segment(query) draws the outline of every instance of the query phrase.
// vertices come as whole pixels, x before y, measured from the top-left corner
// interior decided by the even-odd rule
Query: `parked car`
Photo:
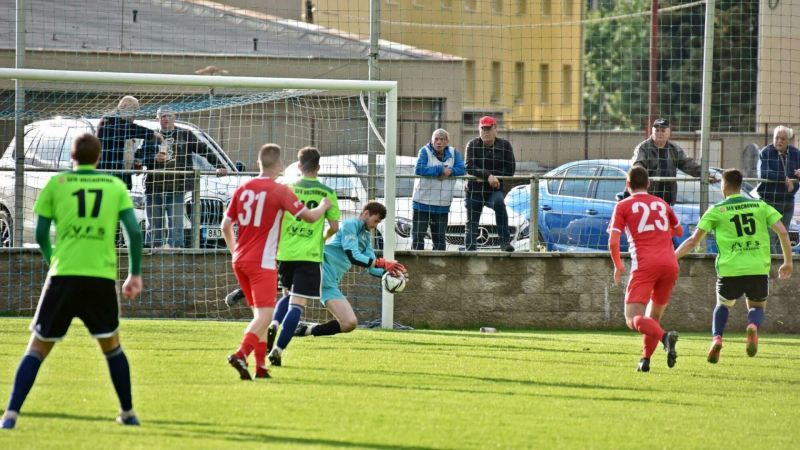
[[[23,231],[23,244],[34,244],[35,215],[33,211],[33,202],[50,177],[57,172],[72,169],[69,153],[72,140],[81,133],[89,132],[94,134],[100,119],[70,118],[57,118],[33,122],[26,126],[24,140],[26,169],[48,169],[44,171],[25,171],[25,205]],[[245,169],[241,162],[234,163],[214,140],[194,124],[178,121],[176,127],[189,130],[212,150],[228,171],[229,176],[200,175],[201,208],[199,226],[201,247],[223,247],[224,243],[219,226],[226,206],[233,191],[246,178],[238,173]],[[0,235],[2,246],[7,247],[13,246],[14,192],[15,138],[9,145],[0,159]],[[145,231],[147,225],[144,212],[144,175],[134,175],[131,192],[137,219]],[[187,243],[191,242],[191,222],[193,203],[192,192],[185,194],[185,214],[184,225]],[[194,168],[203,171],[213,172],[214,168],[203,156],[193,155]],[[136,123],[155,130],[160,126],[157,120],[137,120]],[[124,244],[120,234],[119,244]]]
[[[543,179],[539,186],[538,240],[547,251],[607,251],[608,237],[607,228],[619,195],[625,190],[625,176],[630,166],[628,160],[591,160],[570,162],[548,172],[545,176],[586,177],[619,177],[619,179]],[[519,225],[514,245],[518,250],[528,250],[530,246],[530,186],[519,186],[512,189],[506,197],[506,203],[511,212],[510,221]],[[673,209],[684,227],[684,235],[674,239],[676,245],[690,236],[694,231],[700,216],[699,205],[699,182],[679,182],[678,197]],[[723,200],[723,196],[716,185],[709,189],[709,205]],[[793,246],[797,252],[798,228],[789,231]],[[709,252],[716,252],[716,245],[712,234],[708,236],[707,247]],[[623,233],[620,249],[627,251],[627,238]],[[686,173],[678,171],[678,177],[688,177]],[[718,174],[720,169],[712,169],[712,174]],[[742,195],[753,197],[744,189]]]
[[[320,181],[336,190],[342,212],[343,218],[358,216],[368,197],[368,156],[365,154],[349,155],[323,156],[320,161]],[[415,179],[416,157],[408,156],[397,156],[396,161],[396,204],[395,208],[397,244],[396,250],[412,250],[411,234],[413,213],[412,208]],[[456,251],[463,249],[466,218],[464,191],[464,179],[459,179],[454,188],[454,198],[451,205],[448,225],[446,233],[447,250]],[[499,249],[499,240],[496,230],[494,211],[484,207],[480,223],[478,247],[484,250]],[[376,155],[376,199],[382,202],[385,197],[384,186],[384,155]],[[296,179],[300,177],[300,172],[296,162],[286,167],[285,176],[289,179]],[[378,246],[382,246],[383,221],[378,228]],[[426,239],[426,249],[433,248],[429,235]],[[512,226],[511,230],[512,236],[516,229]]]

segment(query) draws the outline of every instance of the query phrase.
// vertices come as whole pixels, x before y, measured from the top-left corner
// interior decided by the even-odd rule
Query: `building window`
[[[526,0],[516,0],[516,14],[518,15],[522,15],[527,14],[527,5],[528,1]]]
[[[572,102],[573,93],[572,95],[572,65],[564,65],[562,68],[562,104],[566,105],[570,105]]]
[[[573,5],[573,1],[571,0],[562,0],[562,15],[565,16],[570,16],[572,15]]]
[[[544,105],[549,103],[549,98],[549,64],[541,64],[539,72],[540,72],[540,103]]]
[[[505,0],[492,0],[491,3],[491,7],[493,12],[498,13],[502,13],[503,9],[503,1]]]
[[[541,14],[544,15],[550,15],[551,13],[551,0],[541,0]]]
[[[477,0],[464,0],[464,8],[465,10],[473,12],[477,11]]]
[[[499,61],[493,61],[491,64],[491,96],[490,100],[492,103],[496,103],[500,101],[501,95],[501,85],[502,81],[501,64]]]
[[[525,66],[524,62],[515,62],[514,93],[514,100],[515,104],[520,104],[524,103],[525,91]]]
[[[475,62],[468,59],[465,64],[465,91],[466,101],[475,101],[476,79],[476,75]]]
[[[423,8],[427,5],[425,5],[426,0],[412,0],[412,6],[416,8]]]

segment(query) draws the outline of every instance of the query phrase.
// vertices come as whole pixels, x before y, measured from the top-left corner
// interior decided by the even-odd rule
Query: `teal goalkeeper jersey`
[[[120,215],[123,210],[134,208],[125,184],[117,177],[97,172],[89,165],[80,165],[76,171],[61,173],[52,177],[39,195],[34,206],[35,214],[52,220],[56,229],[56,239],[54,251],[50,263],[49,275],[54,276],[70,275],[117,279],[117,258],[116,239]]]
[[[765,275],[769,273],[771,265],[769,228],[781,219],[781,214],[771,206],[760,200],[744,198],[739,193],[728,197],[723,201],[712,206],[702,217],[697,226],[705,232],[714,232],[718,253],[715,264],[718,275],[722,277],[749,275]]]
[[[313,223],[306,222],[287,213],[283,216],[277,259],[281,261],[309,261],[322,263],[323,257],[325,220],[339,220],[340,212],[335,191],[320,182],[315,178],[305,177],[290,186],[297,197],[307,208],[312,209],[318,206],[323,198],[328,198],[332,205],[326,212],[324,217]]]

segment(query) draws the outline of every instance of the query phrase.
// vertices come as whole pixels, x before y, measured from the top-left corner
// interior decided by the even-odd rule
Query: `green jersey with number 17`
[[[48,274],[52,276],[74,275],[112,279],[117,280],[117,257],[116,240],[120,214],[124,210],[134,208],[125,184],[118,177],[94,171],[92,165],[80,165],[76,171],[62,173],[52,177],[39,195],[34,206],[35,214],[50,219],[55,223],[56,233],[56,240]]]
[[[277,259],[281,261],[301,261],[322,262],[324,245],[323,236],[326,220],[339,220],[340,212],[335,191],[320,182],[315,178],[305,177],[290,186],[297,197],[309,210],[318,206],[324,198],[328,198],[332,205],[326,212],[323,218],[313,223],[306,222],[287,213],[283,216]]]
[[[750,275],[764,275],[769,274],[771,263],[769,228],[781,219],[781,214],[771,206],[761,200],[746,198],[739,194],[735,194],[728,197],[723,201],[712,206],[702,217],[697,227],[707,232],[714,232],[718,253],[715,264],[718,276],[723,277]]]

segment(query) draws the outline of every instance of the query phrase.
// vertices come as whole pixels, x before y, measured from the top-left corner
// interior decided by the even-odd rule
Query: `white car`
[[[336,190],[343,219],[358,216],[368,199],[368,156],[365,154],[349,155],[323,156],[320,160],[320,181]],[[397,243],[395,250],[412,250],[412,208],[415,179],[416,157],[408,156],[396,156],[396,206],[395,210]],[[464,250],[465,227],[467,215],[465,207],[464,180],[459,179],[454,188],[454,196],[450,211],[446,235],[447,251]],[[499,249],[499,239],[497,235],[494,211],[484,207],[479,226],[478,249],[491,250]],[[383,203],[384,195],[384,155],[376,155],[375,183],[376,199]],[[284,178],[288,181],[301,177],[297,163],[292,163],[285,171]],[[378,228],[379,233],[377,247],[382,246],[381,234],[384,226],[383,221]],[[426,236],[426,249],[432,249],[430,237]],[[515,236],[515,227],[510,227],[511,236]]]
[[[24,190],[25,204],[22,242],[26,245],[34,245],[35,215],[33,211],[33,204],[40,191],[54,173],[72,169],[69,153],[72,140],[82,132],[95,133],[100,119],[82,119],[55,118],[31,123],[25,127],[25,173]],[[223,247],[224,243],[219,227],[226,207],[233,192],[240,183],[250,178],[239,174],[245,168],[241,162],[234,163],[214,140],[203,131],[191,123],[176,122],[176,127],[189,130],[213,152],[226,168],[229,176],[201,175],[199,186],[201,209],[198,219],[200,235],[199,243],[203,247]],[[14,197],[15,140],[12,140],[0,159],[0,240],[0,246],[9,247],[13,245]],[[131,192],[137,219],[145,231],[146,223],[144,211],[144,175],[134,175]],[[188,192],[184,199],[185,209],[184,228],[187,245],[192,242],[192,219],[193,209],[192,192]],[[206,172],[213,172],[214,168],[205,158],[193,154],[193,162],[196,169]],[[136,123],[155,130],[160,126],[156,120],[137,120]],[[118,243],[122,246],[121,234]]]

